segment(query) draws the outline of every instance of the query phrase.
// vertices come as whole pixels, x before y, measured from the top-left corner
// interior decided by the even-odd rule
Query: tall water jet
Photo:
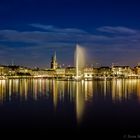
[[[84,68],[85,64],[85,58],[86,60],[85,53],[85,49],[79,45],[77,43],[76,47],[75,56],[75,63],[76,71],[76,75],[75,79],[78,80],[76,79],[81,79],[82,77],[82,69]]]

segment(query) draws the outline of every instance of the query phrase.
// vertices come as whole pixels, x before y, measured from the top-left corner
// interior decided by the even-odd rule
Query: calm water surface
[[[58,129],[73,130],[77,131],[89,130],[93,132],[99,132],[100,131],[105,132],[108,134],[118,131],[117,135],[118,134],[122,135],[126,134],[135,133],[139,134],[140,122],[140,80],[133,79],[127,80],[120,79],[116,80],[104,81],[82,81],[78,82],[72,81],[62,81],[42,79],[13,79],[9,80],[0,80],[0,120],[1,128],[9,129],[20,128],[18,129],[24,128],[42,130],[50,129],[51,130]]]

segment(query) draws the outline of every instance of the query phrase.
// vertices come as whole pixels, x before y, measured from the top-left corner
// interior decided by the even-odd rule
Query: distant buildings
[[[140,79],[140,65],[139,65],[135,67],[134,68],[134,72]]]
[[[112,75],[118,77],[125,77],[126,78],[132,76],[134,73],[133,69],[128,66],[112,66]]]
[[[1,65],[0,68],[0,75],[3,76],[16,76],[29,75],[27,76],[31,75],[32,70],[29,68],[20,66],[12,65],[7,66]]]
[[[50,66],[51,67],[47,69],[43,69],[35,68],[33,69],[21,66],[11,65],[7,66],[3,65],[0,66],[0,78],[2,79],[3,77],[10,78],[24,78],[28,77],[33,78],[38,78],[42,77],[45,78],[70,79],[76,76],[76,68],[74,67],[64,67],[62,68],[58,67],[58,65],[56,57],[56,53],[55,53],[51,60]],[[91,67],[87,67],[79,69],[79,74],[82,78],[87,79],[97,79],[106,77],[107,78],[140,78],[140,65],[136,66],[137,67],[132,68],[128,66],[118,66],[106,67],[108,66],[102,67],[97,67],[99,68]]]
[[[112,69],[111,68],[106,66],[107,67],[100,67],[96,70],[98,70],[97,76],[102,77],[107,77],[112,75]]]

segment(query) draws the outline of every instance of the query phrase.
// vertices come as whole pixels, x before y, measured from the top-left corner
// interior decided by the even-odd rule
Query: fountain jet
[[[75,60],[76,74],[75,79],[78,80],[82,79],[82,69],[84,68],[85,64],[85,49],[79,45],[77,43],[76,47],[75,56]]]

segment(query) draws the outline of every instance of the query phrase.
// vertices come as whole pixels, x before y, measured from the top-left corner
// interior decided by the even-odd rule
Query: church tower
[[[51,65],[51,69],[57,69],[58,65],[56,59],[56,53],[55,51],[53,58],[52,56]]]

